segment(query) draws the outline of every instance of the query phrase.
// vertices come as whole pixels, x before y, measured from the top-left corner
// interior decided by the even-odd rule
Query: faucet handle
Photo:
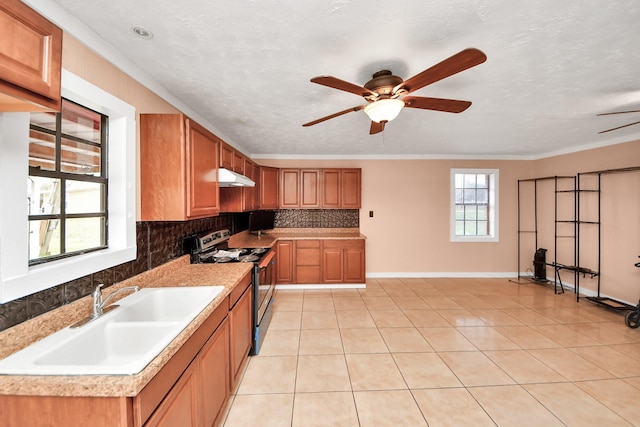
[[[101,283],[96,286],[92,293],[92,297],[95,299],[93,300],[100,299],[102,294],[101,288],[105,285]]]

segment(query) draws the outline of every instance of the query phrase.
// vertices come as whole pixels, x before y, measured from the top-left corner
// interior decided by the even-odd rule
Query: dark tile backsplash
[[[240,214],[222,214],[216,217],[182,222],[136,222],[136,234],[137,256],[135,260],[82,277],[25,297],[0,305],[0,331],[13,326],[90,294],[97,284],[102,283],[107,287],[163,264],[187,253],[183,245],[184,238],[199,233],[229,228],[232,234],[247,229],[248,223],[248,213]],[[278,228],[359,228],[359,210],[310,210],[276,210],[275,225]]]
[[[276,228],[359,228],[359,210],[355,209],[288,209],[286,210],[276,210],[275,223]]]

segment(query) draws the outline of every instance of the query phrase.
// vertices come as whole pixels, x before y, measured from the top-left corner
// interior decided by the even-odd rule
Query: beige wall
[[[515,272],[517,268],[517,179],[558,175],[573,175],[579,172],[640,165],[640,140],[628,143],[533,161],[392,160],[257,160],[262,164],[283,167],[361,167],[363,172],[362,207],[360,218],[361,232],[367,236],[367,270],[368,274],[399,273],[418,275],[481,273],[487,274]],[[631,303],[640,297],[639,270],[632,267],[640,250],[639,200],[640,173],[606,176],[603,186],[602,249],[603,292]],[[451,168],[498,168],[500,172],[499,214],[500,218],[499,243],[449,243],[449,172]],[[135,106],[137,113],[175,113],[175,108],[100,57],[73,38],[65,34],[63,52],[64,68]],[[553,188],[550,181],[539,186],[538,247],[553,247]],[[531,267],[535,244],[528,242],[520,263],[521,271]],[[596,243],[595,237],[584,232],[586,247],[583,251],[587,263],[594,263],[586,251]],[[521,198],[525,211],[532,208],[533,194],[525,189]],[[558,250],[558,255],[564,256],[572,252],[571,244],[564,240]],[[533,217],[525,212],[523,228],[532,227]],[[595,282],[585,279],[582,285],[595,290]],[[595,205],[589,201],[584,202],[593,211]],[[368,216],[369,210],[374,212],[373,219]],[[570,205],[564,208],[568,213],[572,210]]]
[[[607,296],[636,305],[640,296],[640,269],[634,267],[634,263],[639,261],[640,249],[640,171],[625,173],[601,175],[601,186],[600,239],[597,234],[597,226],[587,224],[581,225],[580,266],[598,270],[598,240],[600,240],[600,272],[601,295]],[[627,143],[534,161],[534,176],[573,175],[586,172],[640,166],[640,140]],[[553,258],[553,212],[539,208],[539,247],[549,248]],[[598,218],[597,193],[580,193],[581,220],[594,221]],[[547,181],[538,188],[539,205],[553,206],[553,192],[552,181]],[[566,264],[573,251],[570,239],[558,239],[561,243],[557,250],[559,262]],[[581,189],[597,189],[597,176],[582,175],[581,180]],[[580,277],[581,290],[597,292],[597,279]],[[573,274],[565,272],[563,276],[573,281]],[[569,208],[565,206],[561,211],[568,212]],[[568,195],[560,196],[566,200]]]
[[[179,112],[174,107],[121,71],[68,34],[64,32],[62,62],[63,68],[104,90],[135,107],[136,111],[136,120],[139,124],[139,113],[174,113]],[[138,184],[136,218],[140,219],[140,193],[139,188],[140,179],[138,167],[136,180]],[[139,141],[139,126],[136,125],[136,141]],[[136,144],[136,155],[139,159],[139,144]]]
[[[531,176],[531,162],[523,161],[402,160],[301,161],[297,160],[261,160],[260,163],[281,167],[362,167],[362,207],[360,215],[360,229],[367,237],[367,274],[394,273],[406,273],[416,275],[423,273],[502,273],[516,271],[516,205],[517,179]],[[449,241],[450,191],[450,168],[499,168],[500,191],[499,196],[499,231],[500,241],[495,243],[455,243]],[[369,217],[369,211],[374,211],[374,218]]]

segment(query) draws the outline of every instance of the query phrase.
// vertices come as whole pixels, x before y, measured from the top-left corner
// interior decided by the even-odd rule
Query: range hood
[[[218,181],[220,187],[254,187],[255,183],[254,181],[245,176],[225,168],[218,168]]]

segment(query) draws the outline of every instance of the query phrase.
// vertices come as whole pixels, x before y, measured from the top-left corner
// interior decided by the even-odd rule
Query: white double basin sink
[[[140,372],[209,304],[223,291],[223,286],[144,288],[124,298],[117,302],[118,307],[80,327],[74,328],[68,327],[49,336],[0,361],[0,374],[27,375],[132,375]]]

